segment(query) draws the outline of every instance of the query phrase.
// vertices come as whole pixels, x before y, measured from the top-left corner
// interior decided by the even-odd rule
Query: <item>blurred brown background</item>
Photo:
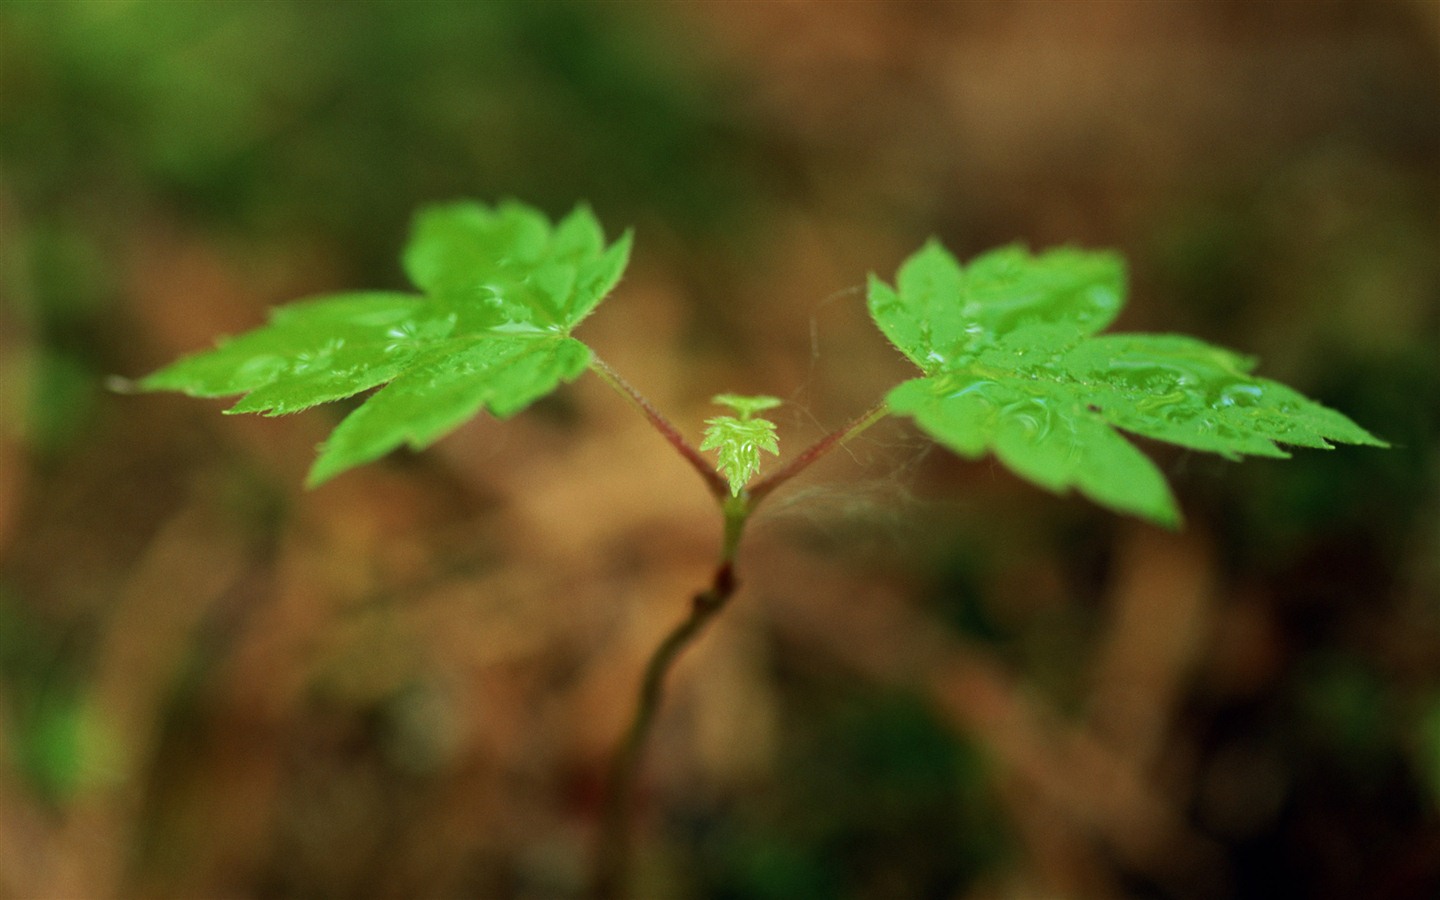
[[[220,403],[108,392],[108,376],[134,377],[262,319],[266,307],[320,292],[404,285],[396,260],[412,209],[432,199],[519,197],[557,214],[588,198],[613,234],[634,225],[638,245],[627,280],[579,334],[694,437],[718,391],[780,394],[781,447],[791,452],[872,405],[907,369],[864,317],[861,287],[934,234],[963,257],[1006,242],[1117,247],[1130,259],[1133,296],[1121,329],[1187,332],[1262,357],[1262,373],[1295,384],[1396,445],[1236,464],[1150,445],[1180,495],[1188,527],[1172,536],[932,449],[901,421],[880,425],[780,494],[748,535],[737,602],[678,669],[644,777],[640,893],[645,898],[1440,897],[1440,4],[1434,0],[1089,2],[49,2],[0,3],[0,898],[573,898],[581,895],[603,774],[646,655],[707,577],[719,523],[700,482],[620,399],[589,377],[512,422],[476,421],[424,454],[392,457],[308,493],[300,483],[334,410],[277,419],[219,416]]]

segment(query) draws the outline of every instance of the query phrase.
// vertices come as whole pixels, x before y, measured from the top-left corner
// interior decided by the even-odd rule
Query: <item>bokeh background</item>
[[[781,447],[791,452],[871,406],[907,369],[864,317],[862,286],[935,234],[963,257],[1009,241],[1119,248],[1130,261],[1133,296],[1120,329],[1184,331],[1261,357],[1262,370],[1338,408],[1395,445],[1237,464],[1148,444],[1181,497],[1188,527],[1171,535],[934,450],[901,421],[879,425],[779,494],[746,538],[740,596],[678,669],[643,778],[637,889],[642,898],[1416,898],[1440,896],[1440,9],[1435,0],[926,2],[183,2],[7,0],[0,8],[0,896],[8,898],[572,898],[582,896],[605,769],[647,654],[708,576],[720,526],[699,480],[619,398],[588,377],[511,422],[475,421],[422,455],[397,455],[306,493],[302,476],[337,413],[324,409],[282,419],[220,416],[221,403],[111,390],[298,297],[361,287],[404,287],[396,257],[416,206],[449,197],[520,198],[558,214],[587,199],[613,234],[633,225],[638,243],[627,279],[579,334],[695,438],[719,391],[780,394]]]

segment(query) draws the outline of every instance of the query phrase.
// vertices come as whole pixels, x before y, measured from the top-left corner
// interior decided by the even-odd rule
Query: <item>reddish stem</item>
[[[670,631],[647,663],[634,716],[612,765],[602,819],[592,889],[593,900],[622,900],[629,895],[632,854],[631,846],[636,784],[655,717],[660,709],[666,680],[681,652],[693,643],[709,622],[722,611],[737,587],[731,559],[722,559],[714,574],[711,586],[693,597],[689,615]]]
[[[777,488],[801,472],[835,447],[872,425],[887,413],[887,406],[882,402],[843,427],[824,436],[808,447],[779,469],[763,478],[748,490],[752,508]]]
[[[604,361],[592,355],[591,369],[631,402],[701,476],[724,511],[725,527],[719,562],[710,587],[693,597],[690,614],[670,631],[647,664],[635,713],[614,763],[600,829],[593,888],[595,900],[616,900],[627,896],[631,859],[631,833],[635,788],[649,734],[660,707],[665,680],[681,652],[690,645],[728,602],[736,590],[734,562],[745,524],[752,510],[764,497],[844,441],[878,421],[888,410],[883,402],[842,428],[825,436],[749,490],[731,497],[727,480],[680,433],[654,406]]]
[[[624,396],[643,414],[650,423],[695,470],[701,477],[712,494],[722,502],[730,496],[728,482],[704,456],[688,442],[675,426],[617,372],[600,358],[592,353],[592,368],[600,377]]]

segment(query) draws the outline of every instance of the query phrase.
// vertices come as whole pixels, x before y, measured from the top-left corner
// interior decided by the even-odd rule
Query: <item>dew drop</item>
[[[281,357],[273,355],[256,356],[238,367],[234,379],[239,382],[262,382],[272,380],[286,370],[286,363]]]
[[[325,368],[335,353],[332,341],[312,351],[307,351],[299,353],[290,361],[289,370],[292,374],[300,374],[318,368]]]
[[[513,333],[520,334],[524,333],[537,334],[545,333],[546,329],[540,327],[531,322],[525,321],[510,321],[491,327],[491,331],[503,333]]]
[[[1012,414],[1031,437],[1038,440],[1046,437],[1050,433],[1052,417],[1049,404],[1042,398],[1029,398],[1006,407],[1005,412]]]
[[[1263,388],[1257,385],[1239,383],[1230,385],[1221,391],[1218,398],[1212,405],[1217,408],[1238,406],[1245,407],[1254,406],[1263,396]]]

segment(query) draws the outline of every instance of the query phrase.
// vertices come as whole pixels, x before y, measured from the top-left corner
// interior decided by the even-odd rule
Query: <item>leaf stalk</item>
[[[710,493],[722,502],[730,495],[727,481],[718,471],[645,396],[627,382],[619,373],[592,351],[590,367],[600,378],[629,401],[691,466],[701,477]]]
[[[884,418],[890,411],[883,401],[841,428],[831,432],[812,444],[779,469],[763,478],[748,490],[752,508],[776,489],[803,471],[834,448],[841,445]]]
[[[641,682],[635,712],[611,766],[596,855],[593,888],[594,900],[620,900],[628,895],[632,857],[631,849],[636,787],[645,749],[663,698],[666,680],[682,652],[698,638],[710,621],[722,611],[736,591],[735,562],[745,527],[758,503],[777,488],[833,449],[880,420],[888,411],[883,402],[845,426],[821,438],[773,474],[732,496],[720,474],[700,457],[707,483],[719,501],[725,522],[719,556],[710,586],[693,596],[688,615],[667,634],[648,661]],[[629,399],[667,438],[674,434],[671,444],[683,453],[688,446],[668,422],[613,370],[596,358],[594,369]]]

